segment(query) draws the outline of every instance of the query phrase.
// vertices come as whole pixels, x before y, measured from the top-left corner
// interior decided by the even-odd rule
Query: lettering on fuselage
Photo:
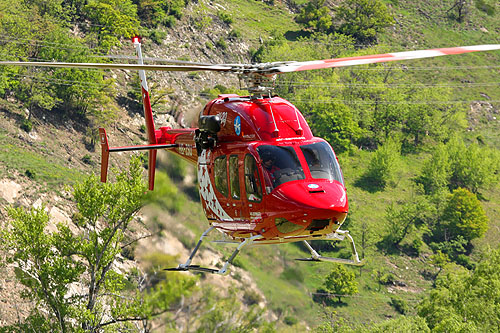
[[[220,117],[222,127],[225,127],[227,120],[227,112],[222,112],[217,115]]]
[[[193,149],[191,145],[185,144],[180,144],[178,148],[179,153],[186,156],[193,156]]]

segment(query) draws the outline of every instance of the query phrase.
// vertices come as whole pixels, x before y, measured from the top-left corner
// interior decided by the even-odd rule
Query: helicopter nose
[[[308,218],[317,219],[329,219],[334,218],[342,223],[348,211],[348,202],[345,188],[341,183],[334,181],[328,182],[300,182],[285,184],[277,189],[277,194],[281,199],[297,205],[300,210],[307,211]]]

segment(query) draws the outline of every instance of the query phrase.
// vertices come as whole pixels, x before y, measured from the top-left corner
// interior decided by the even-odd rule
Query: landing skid
[[[179,266],[175,268],[168,268],[164,270],[169,271],[196,271],[200,272],[216,274],[225,275],[228,273],[228,268],[232,263],[234,259],[239,253],[242,248],[247,245],[252,243],[255,240],[263,236],[258,235],[247,238],[237,246],[237,247],[227,261],[226,261],[221,269],[208,268],[197,265],[191,265],[192,260],[202,244],[203,240],[214,227],[212,226],[203,233],[194,249],[187,260],[184,264],[179,264]]]
[[[323,256],[313,249],[311,245],[305,240],[302,240],[310,252],[312,257],[308,258],[299,258],[295,260],[304,261],[327,262],[331,262],[351,265],[360,266],[364,265],[364,260],[360,260],[353,240],[348,231],[338,230],[328,238],[326,239],[343,240],[346,236],[350,242],[351,246],[352,255],[352,259],[348,259],[325,257]]]

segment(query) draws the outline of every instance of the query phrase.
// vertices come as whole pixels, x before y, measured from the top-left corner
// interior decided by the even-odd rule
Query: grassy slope
[[[418,174],[421,163],[426,155],[412,155],[403,157],[396,183],[383,192],[370,193],[353,185],[364,171],[371,154],[367,152],[360,152],[352,156],[340,156],[340,161],[345,175],[351,207],[351,220],[349,228],[358,245],[358,249],[364,252],[368,263],[361,269],[349,268],[356,272],[359,290],[358,297],[344,298],[344,304],[332,309],[350,322],[367,323],[381,320],[398,315],[389,304],[390,296],[396,294],[405,299],[412,308],[431,286],[431,282],[424,279],[421,272],[431,269],[424,257],[414,258],[397,255],[384,256],[374,245],[383,233],[385,209],[394,201],[404,202],[412,196],[412,177]],[[311,294],[321,287],[324,277],[329,271],[329,263],[309,264],[292,260],[307,255],[299,246],[291,244],[280,246],[268,246],[245,250],[236,263],[251,272],[270,303],[270,308],[287,316],[294,316],[312,326],[317,325],[323,311],[322,307],[312,301]],[[393,51],[422,48],[499,42],[499,7],[494,18],[488,17],[477,11],[473,11],[472,21],[480,22],[490,33],[482,32],[470,22],[466,28],[450,21],[440,22],[440,14],[446,7],[436,0],[418,1],[389,1],[400,23],[381,37],[381,43]],[[265,38],[275,31],[280,34],[299,31],[299,27],[293,20],[293,15],[279,5],[271,8],[259,1],[227,0],[221,2],[226,8],[230,8],[234,20],[233,27],[242,33],[242,38],[257,47],[259,36]],[[34,148],[19,149],[14,147],[12,141],[4,132],[0,130],[0,159],[2,178],[9,169],[14,168],[22,174],[28,169],[38,170],[39,179],[50,184],[63,184],[67,179],[74,181],[81,175],[66,166],[65,161],[51,158],[49,148],[54,143],[46,143]],[[414,71],[421,82],[459,82],[464,79],[474,82],[497,82],[498,70],[466,71],[455,69],[437,69],[433,71]],[[492,222],[490,231],[477,245],[496,244],[500,238],[500,189],[496,188],[485,192],[486,199],[483,203]],[[475,66],[500,64],[498,53],[485,55],[470,55],[412,62],[411,66],[434,66],[438,67],[459,66],[472,59]],[[183,223],[198,236],[205,227],[198,203],[188,202],[186,210],[197,213],[187,215]],[[380,286],[376,281],[374,270],[382,270],[393,273],[406,287],[394,287]],[[498,124],[486,123],[479,130],[491,146],[499,146]],[[477,99],[480,91],[476,89],[458,89],[464,93],[463,99]],[[367,245],[364,250],[360,244],[363,222],[367,225]],[[500,89],[494,87],[484,91],[495,100],[500,100]],[[192,247],[197,239],[183,239],[187,246]],[[426,13],[432,13],[431,20],[420,13],[419,8]],[[467,137],[473,139],[475,134],[467,133]],[[340,252],[346,251],[343,243]],[[296,273],[287,276],[286,271]]]
[[[367,225],[367,245],[364,251],[368,261],[362,270],[355,269],[359,286],[359,297],[345,298],[344,303],[334,309],[338,315],[353,323],[366,323],[380,321],[399,314],[389,305],[391,295],[397,295],[406,300],[413,313],[418,300],[431,288],[432,282],[424,279],[422,272],[433,271],[425,258],[429,251],[423,257],[415,258],[399,255],[382,255],[374,245],[384,232],[385,210],[392,202],[401,203],[410,199],[413,194],[411,178],[418,174],[422,161],[426,158],[425,154],[406,156],[402,158],[395,184],[382,192],[370,193],[354,186],[355,181],[361,176],[370,157],[369,153],[361,152],[354,156],[341,156],[341,162],[348,186],[352,218],[349,228],[361,251],[360,241],[363,222]],[[394,29],[389,29],[379,40],[390,51],[491,43],[498,43],[500,8],[494,18],[475,9],[471,10],[471,15],[465,23],[459,24],[445,17],[448,4],[435,0],[430,0],[419,2],[401,0],[388,1],[399,23]],[[313,326],[321,319],[322,307],[311,301],[311,293],[322,286],[324,276],[329,272],[328,264],[313,264],[297,263],[291,259],[307,255],[296,244],[254,249],[243,254],[239,262],[254,275],[259,286],[263,290],[271,304],[271,308],[285,310],[285,314],[296,316]],[[457,69],[458,66],[477,67],[499,64],[500,54],[492,52],[488,54],[477,54],[413,61],[407,66],[416,67],[438,67],[432,71],[416,70],[408,78],[409,82],[414,77],[427,84],[440,83],[489,83],[498,82],[498,69]],[[259,2],[232,1],[230,5],[239,8],[233,14],[235,27],[252,40],[274,30],[283,33],[298,31],[298,27],[292,20],[292,15],[269,8]],[[479,244],[497,244],[500,220],[500,189],[492,189],[484,193],[488,200],[483,203],[492,225],[488,234]],[[458,100],[485,100],[479,93],[485,93],[494,100],[500,100],[500,90],[497,86],[455,88]],[[391,271],[406,287],[380,286],[376,281],[374,270]],[[490,144],[498,143],[498,125],[489,124],[480,130]],[[298,280],[283,279],[284,269],[297,271]],[[476,26],[474,22],[481,22],[481,26]],[[258,18],[253,14],[259,10]],[[490,32],[480,31],[480,27]]]

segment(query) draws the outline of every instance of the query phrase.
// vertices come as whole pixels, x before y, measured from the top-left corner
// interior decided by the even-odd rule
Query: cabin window
[[[278,146],[262,145],[257,148],[257,150],[262,161],[262,167],[265,179],[266,189],[268,193],[274,188],[284,183],[296,180],[305,179],[305,175],[301,166],[294,148],[290,146]]]
[[[228,194],[227,171],[226,155],[218,157],[217,157],[214,162],[214,170],[215,186],[218,191],[225,196],[229,195]]]
[[[341,172],[340,167],[331,147],[325,142],[318,142],[308,145],[304,145],[300,147],[307,162],[312,178],[321,179],[335,180],[343,184],[343,178]]]
[[[238,156],[236,155],[231,155],[229,159],[229,169],[230,183],[230,187],[231,197],[234,199],[240,199],[240,186],[239,175]]]
[[[262,188],[261,183],[259,178],[257,164],[254,157],[248,153],[245,157],[244,165],[245,175],[245,181],[246,195],[248,200],[255,202],[260,202],[262,198]]]

